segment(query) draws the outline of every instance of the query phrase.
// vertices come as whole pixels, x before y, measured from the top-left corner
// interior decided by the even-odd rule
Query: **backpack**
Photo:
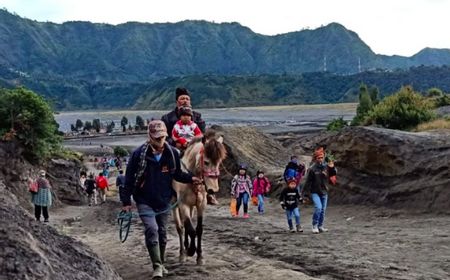
[[[29,192],[34,194],[37,193],[38,193],[38,184],[36,180],[30,180],[29,183],[29,189],[28,187]]]

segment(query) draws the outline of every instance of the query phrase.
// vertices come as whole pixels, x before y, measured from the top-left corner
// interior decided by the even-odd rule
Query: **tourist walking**
[[[86,185],[84,187],[88,197],[89,206],[93,205],[91,204],[97,205],[97,189],[96,182],[92,173],[90,173],[84,184]]]
[[[100,194],[101,201],[103,201],[100,203],[105,203],[106,201],[106,195],[108,190],[109,192],[109,184],[107,178],[104,177],[102,172],[100,172],[96,180],[96,184]]]
[[[40,221],[41,213],[43,214],[45,224],[49,222],[49,214],[48,209],[52,204],[52,199],[51,186],[49,182],[46,178],[46,173],[44,170],[40,170],[38,179],[36,180],[37,186],[37,192],[32,194],[32,202],[35,208],[35,217],[37,221]]]
[[[257,170],[257,175],[253,181],[253,188],[252,197],[256,197],[258,202],[258,213],[263,214],[264,212],[264,200],[265,196],[270,190],[271,186],[270,182],[262,170]]]
[[[238,217],[241,204],[243,204],[243,218],[249,218],[248,209],[248,205],[249,199],[252,194],[252,182],[250,177],[247,173],[247,166],[243,164],[240,164],[238,174],[234,176],[231,182],[231,196],[236,198],[236,212],[235,217]]]
[[[316,234],[322,232],[326,232],[327,230],[324,226],[326,207],[327,209],[328,195],[328,188],[329,178],[336,175],[337,172],[333,162],[329,160],[328,164],[324,162],[325,153],[323,149],[319,149],[314,152],[313,160],[314,162],[308,171],[303,191],[304,196],[310,196],[310,197],[314,204],[314,211],[312,219],[312,232]]]
[[[122,211],[131,211],[131,194],[136,204],[140,217],[144,225],[145,239],[146,246],[153,265],[153,278],[161,278],[168,271],[163,267],[166,246],[167,242],[167,225],[169,216],[169,212],[163,212],[169,209],[171,200],[176,194],[172,187],[172,179],[184,183],[192,183],[197,184],[201,182],[200,179],[189,174],[181,171],[180,159],[178,154],[175,149],[166,142],[166,138],[168,135],[164,122],[158,120],[154,120],[149,123],[148,130],[148,141],[134,151],[127,165],[125,180],[125,186],[121,189],[120,196],[123,206]]]
[[[303,232],[300,221],[300,212],[299,205],[302,200],[300,193],[297,187],[297,182],[296,178],[292,177],[293,178],[288,178],[287,182],[287,186],[282,191],[279,198],[281,207],[285,210],[287,220],[290,232]],[[296,227],[294,228],[292,220],[293,216],[295,219]]]

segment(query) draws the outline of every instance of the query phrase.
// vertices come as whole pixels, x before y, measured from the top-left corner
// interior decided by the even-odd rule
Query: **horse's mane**
[[[205,141],[205,145],[203,143],[205,156],[210,160],[212,164],[217,165],[221,160],[225,159],[227,153],[225,147],[222,143],[217,140],[216,134],[214,130],[208,129],[205,134],[204,138],[194,138],[190,143],[187,148],[185,152],[185,157],[187,157],[187,165],[191,167],[200,168],[196,164],[196,158],[195,154],[199,153],[199,150],[203,141]],[[199,170],[189,170],[192,172],[195,172]]]

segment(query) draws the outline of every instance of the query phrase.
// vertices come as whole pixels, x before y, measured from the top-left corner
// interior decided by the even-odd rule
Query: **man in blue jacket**
[[[176,194],[172,187],[172,180],[174,179],[183,183],[200,183],[200,179],[181,171],[179,155],[170,145],[166,143],[167,129],[163,121],[158,120],[154,120],[149,123],[148,130],[149,140],[134,151],[128,163],[125,178],[125,185],[121,190],[120,195],[123,206],[122,210],[127,211],[131,211],[131,194],[136,204],[139,214],[145,228],[145,242],[154,268],[153,278],[160,278],[168,271],[163,267],[165,249],[167,241],[166,229],[169,215],[169,211],[171,200]]]

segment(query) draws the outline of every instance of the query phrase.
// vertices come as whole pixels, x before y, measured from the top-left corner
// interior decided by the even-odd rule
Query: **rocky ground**
[[[230,156],[223,169],[221,205],[208,208],[205,220],[204,241],[205,266],[197,266],[194,258],[183,264],[178,264],[178,240],[172,223],[169,232],[169,244],[167,257],[168,279],[274,279],[292,277],[296,279],[450,279],[450,246],[449,191],[450,141],[447,133],[406,133],[374,128],[349,129],[337,134],[322,133],[311,135],[285,134],[276,136],[276,140],[253,129],[229,128],[223,131]],[[6,185],[0,187],[0,218],[4,225],[0,231],[0,279],[150,279],[151,265],[144,243],[141,222],[135,218],[130,236],[124,244],[119,242],[116,219],[120,204],[113,186],[106,204],[89,207],[77,184],[77,164],[56,159],[48,163],[50,180],[55,186],[57,207],[50,210],[50,225],[37,223],[25,209],[32,210],[26,190],[26,172],[35,167],[19,158],[14,158],[11,146],[0,148],[0,155],[9,160],[0,164],[1,180]],[[290,154],[302,154],[304,162],[309,162],[311,151],[319,143],[326,143],[338,159],[339,183],[331,192],[326,225],[331,231],[314,236],[310,230],[312,205],[302,206],[302,221],[305,233],[288,233],[285,218],[276,198],[277,188],[281,187],[279,175]],[[268,200],[266,215],[258,215],[254,206],[250,210],[251,219],[231,218],[229,214],[227,185],[236,163],[247,162],[253,175],[258,168],[265,169],[275,187]],[[39,262],[38,267],[28,266],[30,262]],[[92,164],[86,156],[86,163],[90,169]]]
[[[302,206],[302,222],[305,232],[289,234],[283,212],[276,200],[269,199],[265,215],[258,215],[254,206],[250,210],[251,219],[235,218],[230,217],[226,198],[221,198],[222,206],[208,208],[205,220],[204,242],[205,266],[197,266],[194,258],[183,264],[178,263],[178,241],[173,223],[171,224],[167,257],[168,279],[277,279],[287,277],[299,279],[447,279],[450,275],[450,219],[445,215],[424,214],[412,215],[404,211],[381,208],[333,205],[333,199],[328,210],[326,224],[330,231],[319,235],[313,235],[310,229],[312,206]],[[139,220],[134,220],[129,238],[124,244],[119,241],[116,217],[120,204],[116,201],[110,201],[105,204],[93,207],[83,206],[69,206],[53,214],[52,224],[57,229],[88,245],[115,269],[123,279],[149,279],[152,271],[149,258],[144,245],[143,229]]]

